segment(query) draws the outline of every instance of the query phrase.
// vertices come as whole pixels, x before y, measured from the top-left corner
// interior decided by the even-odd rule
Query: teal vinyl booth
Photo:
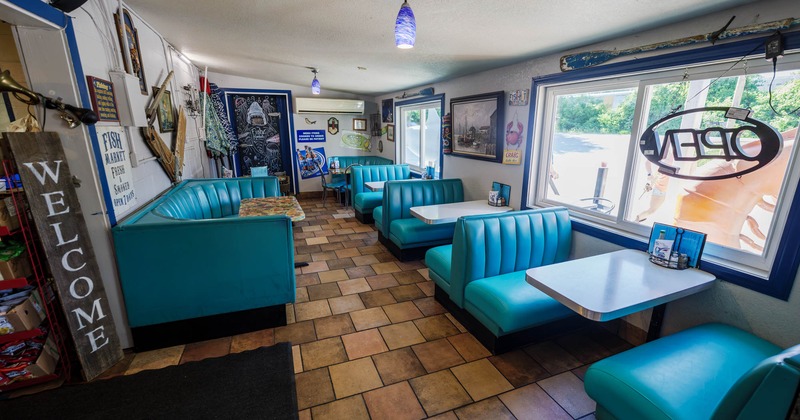
[[[435,247],[427,251],[425,258],[431,280],[435,283],[435,298],[461,321],[486,348],[497,354],[541,338],[588,323],[584,318],[538,289],[526,282],[526,269],[567,261],[570,253],[572,241],[572,229],[568,210],[562,206],[544,209],[519,211],[497,214],[460,217],[456,222],[452,244]]]
[[[286,324],[285,304],[295,301],[294,247],[291,220],[286,216],[238,217],[240,200],[246,198],[279,196],[280,192],[277,177],[254,177],[250,178],[201,179],[183,181],[152,202],[128,217],[112,229],[118,269],[129,323],[137,350],[160,347],[224,336]]]
[[[408,164],[400,164],[398,165],[382,165],[356,166],[351,168],[350,185],[350,190],[356,218],[363,223],[368,224],[374,222],[373,215],[373,210],[382,204],[383,195],[383,191],[372,191],[366,188],[364,182],[401,180],[411,178],[411,172]]]
[[[698,326],[659,339],[596,362],[586,371],[584,384],[586,393],[597,402],[596,417],[602,419],[786,419],[796,397],[800,380],[800,344],[785,350],[752,334],[728,325],[713,323]]]

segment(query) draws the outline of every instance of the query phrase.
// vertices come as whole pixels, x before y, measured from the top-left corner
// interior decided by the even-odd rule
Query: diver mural
[[[268,166],[269,175],[286,171],[284,164],[284,158],[281,145],[282,140],[281,125],[282,105],[281,101],[285,101],[284,96],[272,95],[240,94],[229,94],[228,99],[234,112],[233,124],[238,142],[237,159],[241,175],[249,175],[251,167]]]

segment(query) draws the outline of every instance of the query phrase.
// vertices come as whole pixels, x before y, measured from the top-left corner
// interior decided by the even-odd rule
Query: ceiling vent
[[[298,114],[334,114],[357,115],[364,115],[365,102],[363,100],[341,99],[311,98],[298,98],[295,99],[295,109]]]

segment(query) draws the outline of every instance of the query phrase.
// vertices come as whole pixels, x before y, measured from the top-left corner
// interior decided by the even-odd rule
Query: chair
[[[325,175],[321,167],[318,162],[314,161],[314,163],[318,170],[320,174],[321,183],[323,194],[323,207],[327,206],[326,205],[327,191],[331,190],[336,192],[337,201],[341,200],[340,199],[340,194],[343,190],[345,186],[345,182],[344,180],[328,183]]]
[[[363,166],[359,163],[353,163],[345,168],[344,175],[345,173],[345,184],[344,188],[345,198],[345,208],[348,204],[352,205],[352,201],[350,200],[352,193],[352,187],[350,179],[351,168],[355,166]]]
[[[250,168],[251,172],[251,176],[254,177],[268,176],[268,168],[267,166],[263,166],[261,167],[252,167]]]

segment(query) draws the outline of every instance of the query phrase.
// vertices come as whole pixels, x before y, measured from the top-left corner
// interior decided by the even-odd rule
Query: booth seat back
[[[409,180],[387,181],[384,186],[383,198],[381,211],[377,213],[382,218],[379,227],[384,237],[389,238],[391,221],[401,219],[407,219],[415,217],[410,213],[410,207],[440,204],[446,204],[464,201],[463,185],[461,179],[441,179],[437,180]]]
[[[361,165],[390,165],[394,162],[390,159],[378,156],[334,156],[338,158],[340,167],[345,168],[353,164],[357,163]]]
[[[351,188],[354,195],[359,193],[372,191],[363,186],[365,182],[399,180],[410,179],[410,168],[408,164],[400,164],[396,165],[380,165],[358,166],[351,168]]]
[[[571,247],[572,230],[568,210],[562,207],[504,213],[499,215],[486,215],[462,217],[456,223],[452,248],[451,272],[449,290],[450,299],[460,307],[464,306],[464,291],[468,284],[473,281],[565,261],[569,255]]]
[[[203,179],[185,181],[172,191],[157,204],[153,211],[154,214],[165,218],[187,220],[224,218],[238,215],[241,199],[280,196],[280,190],[277,177],[271,176],[264,177]]]

